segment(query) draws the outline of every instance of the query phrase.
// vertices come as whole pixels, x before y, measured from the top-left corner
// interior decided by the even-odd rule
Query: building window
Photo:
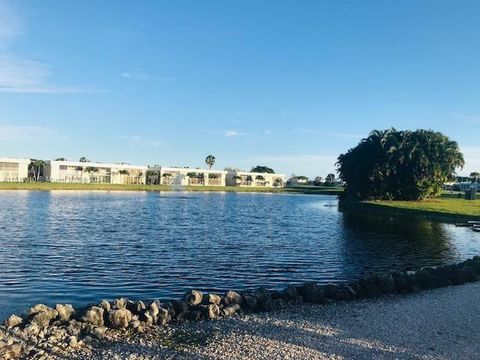
[[[18,171],[19,169],[19,165],[18,163],[8,162],[0,162],[0,171]]]

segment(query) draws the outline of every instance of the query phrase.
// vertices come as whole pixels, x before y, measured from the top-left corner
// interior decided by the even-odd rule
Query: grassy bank
[[[446,194],[441,197],[436,199],[430,199],[419,201],[374,201],[364,202],[368,207],[397,212],[408,213],[431,216],[439,216],[453,220],[471,218],[480,219],[480,198],[475,201],[467,200]]]
[[[229,186],[194,186],[174,187],[162,185],[128,185],[106,184],[92,184],[70,183],[35,183],[0,183],[0,190],[30,190],[45,191],[64,190],[62,191],[72,190],[95,191],[93,190],[110,191],[173,191],[177,190],[186,191],[198,191],[202,192],[206,191],[219,192],[244,192],[283,193],[327,194],[336,195],[342,189],[329,187],[306,187],[284,188],[271,188],[253,187],[249,188]]]
[[[343,188],[339,187],[325,186],[293,186],[295,187],[290,187],[282,189],[285,192],[301,193],[308,194],[315,194],[334,195],[338,195],[343,192]]]

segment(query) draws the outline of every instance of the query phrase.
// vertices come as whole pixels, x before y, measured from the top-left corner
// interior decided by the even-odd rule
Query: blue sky
[[[354,145],[371,130],[392,127],[403,129],[431,128],[445,133],[460,144],[467,161],[463,174],[480,168],[480,20],[480,2],[476,0],[332,1],[126,1],[0,0],[0,156],[78,159],[81,155],[97,161],[204,167],[204,157],[211,153],[217,157],[217,169],[228,166],[247,169],[255,165],[267,165],[287,174],[322,176],[333,170],[336,157]]]

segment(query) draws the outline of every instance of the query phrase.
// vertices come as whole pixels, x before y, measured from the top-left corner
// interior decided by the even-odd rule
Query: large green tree
[[[430,130],[400,131],[393,128],[386,130],[374,130],[355,147],[338,157],[337,165],[340,176],[346,183],[346,193],[349,197],[357,199],[387,199],[416,200],[439,195],[445,182],[453,178],[456,168],[463,167],[464,160],[457,143],[441,133]]]
[[[274,174],[275,172],[272,168],[265,166],[256,166],[251,169],[251,172],[264,173],[269,173]]]
[[[335,174],[331,173],[330,173],[326,176],[325,181],[325,183],[328,185],[334,185],[335,181]]]

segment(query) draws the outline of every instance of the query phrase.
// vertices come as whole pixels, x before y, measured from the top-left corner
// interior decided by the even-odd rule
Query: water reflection
[[[461,259],[461,257],[455,243],[461,241],[447,232],[446,228],[453,226],[410,216],[391,216],[376,214],[360,214],[344,213],[341,230],[343,232],[341,245],[343,249],[342,258],[348,261],[348,265],[352,267],[351,272],[362,274],[368,271],[378,271],[387,268],[402,270],[411,270],[426,266],[440,265]],[[373,259],[368,264],[365,259]]]
[[[480,247],[479,234],[449,225],[411,217],[384,217],[377,215],[356,215],[338,212],[336,199],[331,196],[274,195],[258,194],[174,193],[64,192],[0,192],[0,318],[12,312],[22,310],[34,302],[86,304],[100,299],[127,296],[134,298],[177,297],[190,287],[219,291],[231,288],[242,289],[260,286],[281,287],[286,283],[310,280],[324,282],[354,279],[368,272],[389,269],[408,269],[448,263],[478,254]]]

